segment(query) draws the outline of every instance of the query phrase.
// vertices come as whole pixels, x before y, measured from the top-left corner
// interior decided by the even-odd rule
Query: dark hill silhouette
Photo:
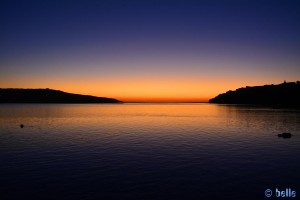
[[[300,82],[298,81],[296,82],[291,82],[287,83],[285,82],[281,84],[277,85],[271,85],[257,86],[251,87],[247,86],[246,88],[240,88],[234,91],[228,91],[213,98],[208,101],[211,103],[234,104],[254,104],[267,105],[271,105],[275,107],[295,107],[293,106],[300,107]]]
[[[98,97],[87,95],[74,94],[61,91],[57,90],[47,89],[0,89],[0,103],[123,103],[120,101],[112,98]]]

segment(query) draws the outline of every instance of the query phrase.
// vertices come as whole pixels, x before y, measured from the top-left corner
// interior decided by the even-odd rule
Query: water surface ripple
[[[0,185],[1,199],[226,199],[264,199],[264,191],[268,188],[291,188],[300,193],[300,110],[275,109],[246,106],[199,104],[110,104],[103,105],[91,104],[84,105],[76,104],[1,104],[0,109]],[[290,132],[294,135],[289,139],[277,138],[277,133]],[[20,129],[20,123],[26,125]]]

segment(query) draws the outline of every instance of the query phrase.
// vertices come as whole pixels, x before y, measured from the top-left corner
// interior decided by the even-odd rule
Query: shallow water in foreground
[[[109,104],[102,105],[92,104],[1,104],[0,109],[0,187],[1,199],[194,199],[265,199],[265,189],[271,189],[274,197],[276,188],[283,190],[290,188],[300,194],[300,110],[274,109],[260,107],[225,105],[199,104]],[[294,135],[289,139],[278,138],[277,133],[290,132]],[[24,128],[20,128],[20,124],[24,124]]]

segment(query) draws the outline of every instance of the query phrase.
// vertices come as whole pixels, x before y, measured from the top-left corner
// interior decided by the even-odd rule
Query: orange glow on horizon
[[[115,98],[126,103],[203,103],[208,102],[209,98],[181,98],[179,97],[175,98],[169,97],[171,98],[164,98],[146,97],[117,97]]]
[[[273,79],[267,80],[265,76],[264,78],[259,80],[257,76],[255,78],[246,80],[242,77],[233,78],[224,76],[223,78],[218,76],[210,77],[205,76],[201,77],[197,76],[191,76],[187,77],[183,76],[169,76],[171,77],[161,76],[154,77],[148,76],[116,77],[102,77],[104,78],[80,75],[72,76],[41,77],[33,76],[27,76],[27,77],[15,75],[15,77],[3,77],[0,83],[0,88],[48,88],[62,91],[72,93],[90,95],[102,97],[114,98],[126,102],[208,102],[209,99],[214,97],[229,90],[234,90],[241,87],[250,86],[269,84],[276,84],[281,82]]]

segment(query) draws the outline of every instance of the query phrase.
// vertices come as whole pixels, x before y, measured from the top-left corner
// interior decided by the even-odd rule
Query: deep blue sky
[[[112,0],[102,1],[77,0],[63,1],[16,1],[10,0],[0,2],[0,87],[47,87],[110,96],[123,97],[120,93],[124,92],[126,98],[132,95],[138,98],[154,98],[153,91],[163,92],[189,87],[190,93],[184,91],[175,95],[188,95],[192,98],[208,98],[218,92],[236,87],[254,84],[277,83],[284,80],[295,81],[300,78],[300,1],[293,0],[247,1],[243,0],[229,1],[222,0],[190,1],[165,1],[161,0],[117,1]],[[206,88],[215,87],[214,93],[208,93]],[[135,85],[139,85],[140,89],[134,89]],[[177,84],[176,88],[172,87],[172,83]],[[193,84],[193,90],[188,84]],[[176,96],[170,93],[170,98]],[[181,85],[177,82],[186,82]],[[71,86],[76,85],[77,90]],[[164,90],[159,91],[162,86]]]

